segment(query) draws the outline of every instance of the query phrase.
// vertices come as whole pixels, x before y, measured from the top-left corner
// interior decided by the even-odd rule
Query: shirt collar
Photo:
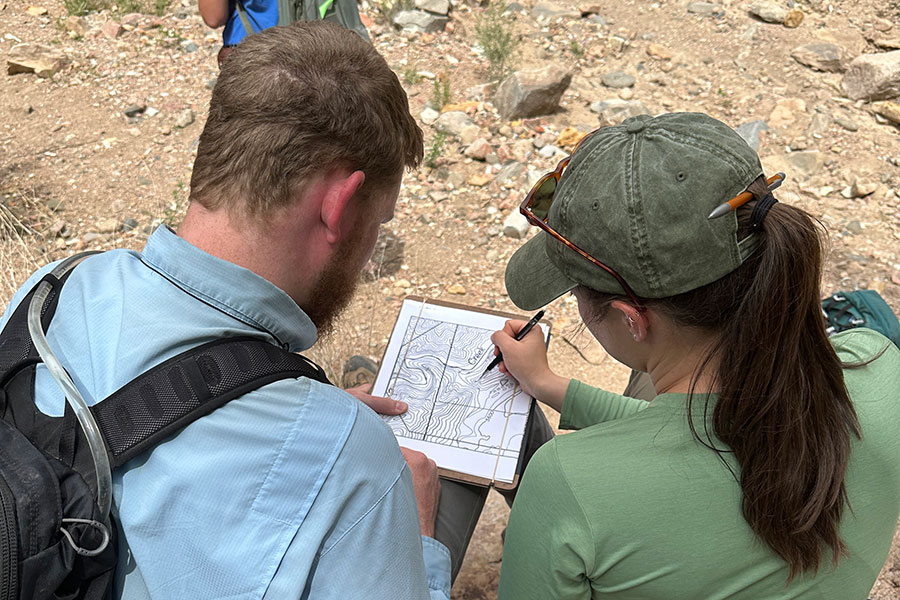
[[[148,240],[142,255],[143,262],[187,293],[253,327],[268,332],[284,347],[296,353],[311,348],[318,337],[316,327],[305,313],[283,290],[249,270],[211,255],[187,242],[165,225],[157,228]]]

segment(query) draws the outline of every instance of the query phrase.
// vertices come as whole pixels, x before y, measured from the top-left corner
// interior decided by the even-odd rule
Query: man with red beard
[[[406,96],[396,76],[372,46],[351,31],[321,21],[269,29],[244,41],[223,69],[214,91],[194,166],[188,211],[177,233],[164,225],[153,233],[142,252],[116,250],[87,258],[73,270],[62,292],[47,340],[89,404],[94,404],[150,368],[186,350],[220,338],[249,336],[297,353],[309,349],[351,297],[358,274],[371,255],[380,225],[392,218],[403,170],[418,165],[423,155],[422,134],[409,113]],[[434,464],[418,452],[402,451],[381,419],[354,397],[330,385],[302,377],[276,381],[232,400],[129,462],[113,473],[113,512],[120,535],[115,597],[129,599],[286,598],[449,599],[450,571],[448,550],[432,537],[440,489]],[[66,402],[43,365],[36,373],[35,402],[43,413],[61,415]],[[391,400],[362,397],[379,412],[401,412]],[[12,308],[45,272],[42,268],[11,302]]]

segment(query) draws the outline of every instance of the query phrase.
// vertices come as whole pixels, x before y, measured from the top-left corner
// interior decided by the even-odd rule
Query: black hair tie
[[[755,203],[751,215],[750,224],[753,229],[759,228],[771,208],[777,201],[777,200],[770,191]]]

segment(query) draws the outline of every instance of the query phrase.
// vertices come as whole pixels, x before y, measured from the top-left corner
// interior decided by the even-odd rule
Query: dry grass
[[[0,203],[0,305],[5,307],[14,293],[30,274],[45,262],[44,255],[38,250],[42,219],[35,219],[35,209],[43,206],[32,196],[20,193],[4,197]]]

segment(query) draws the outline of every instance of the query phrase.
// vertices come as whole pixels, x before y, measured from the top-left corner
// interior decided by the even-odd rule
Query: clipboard
[[[528,316],[417,296],[409,296],[404,299],[381,362],[372,394],[391,396],[405,401],[411,406],[405,416],[383,417],[394,432],[400,444],[422,451],[437,462],[440,477],[482,486],[508,490],[517,487],[523,465],[521,449],[528,429],[534,400],[522,391],[512,378],[494,369],[482,379],[478,378],[494,355],[490,334],[501,328],[507,319],[528,320]],[[551,325],[543,322],[539,324],[548,344]]]

